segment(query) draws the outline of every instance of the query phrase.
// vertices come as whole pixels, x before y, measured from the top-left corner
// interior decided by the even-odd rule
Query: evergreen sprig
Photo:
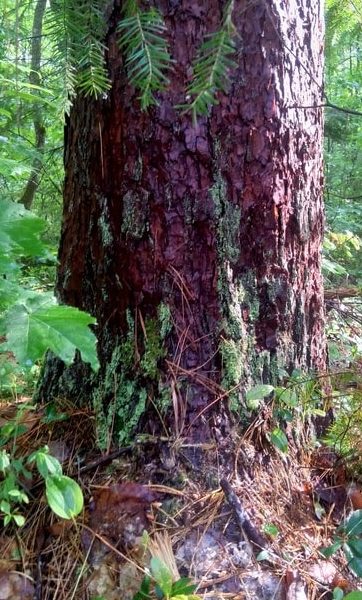
[[[140,91],[140,99],[142,111],[152,105],[157,104],[154,92],[164,90],[169,81],[165,74],[171,65],[172,61],[167,48],[167,44],[163,36],[166,28],[161,14],[154,8],[144,12],[140,10],[135,0],[128,0],[124,9],[124,18],[118,23],[118,31],[120,35],[119,44],[126,57],[126,67],[129,79],[133,86]]]
[[[193,120],[196,121],[199,115],[207,115],[210,106],[218,104],[216,96],[217,91],[222,91],[226,92],[230,83],[229,72],[238,65],[230,56],[235,52],[235,44],[233,38],[235,30],[231,17],[233,2],[230,2],[227,6],[225,12],[222,27],[217,31],[207,36],[200,48],[193,66],[193,78],[186,91],[186,97],[192,99],[191,103],[180,105],[187,112],[192,112]]]
[[[47,17],[47,23],[48,31],[54,41],[56,62],[62,66],[66,97],[70,103],[78,90],[87,95],[98,96],[109,89],[110,85],[105,64],[105,48],[103,42],[106,25],[104,14],[104,0],[84,0],[80,3],[70,0],[52,0],[50,6]]]

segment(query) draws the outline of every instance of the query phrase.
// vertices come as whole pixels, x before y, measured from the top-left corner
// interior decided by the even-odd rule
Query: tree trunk
[[[237,413],[245,411],[244,392],[255,383],[276,382],[281,368],[324,369],[325,361],[323,290],[320,267],[323,224],[322,108],[323,7],[320,2],[305,0],[234,1],[233,20],[237,30],[237,68],[232,72],[230,92],[218,94],[219,103],[194,126],[190,114],[182,114],[176,106],[185,102],[185,88],[190,75],[190,66],[205,35],[219,28],[225,1],[154,0],[165,19],[174,66],[167,91],[158,95],[159,106],[141,113],[136,90],[128,83],[114,30],[121,15],[116,1],[106,42],[112,90],[100,101],[79,97],[74,104],[66,130],[64,213],[57,289],[61,301],[88,310],[97,317],[102,375],[93,386],[93,398],[101,419],[102,407],[110,404],[108,420],[112,414],[120,443],[130,436],[145,408],[153,407],[160,418],[171,407],[173,425],[177,432],[208,431],[210,416],[225,414],[226,406]],[[147,411],[148,427],[155,427],[153,419]],[[78,394],[82,382],[74,384]]]

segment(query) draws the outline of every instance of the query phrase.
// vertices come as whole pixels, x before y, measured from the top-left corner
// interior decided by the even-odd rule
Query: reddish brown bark
[[[323,333],[323,294],[320,267],[320,251],[323,226],[321,136],[323,110],[299,107],[320,105],[322,94],[322,6],[308,0],[235,1],[233,20],[238,31],[236,59],[239,66],[231,75],[232,83],[228,94],[219,94],[219,104],[194,127],[189,114],[183,114],[175,107],[185,101],[185,88],[190,76],[190,65],[205,34],[219,28],[224,4],[223,0],[154,0],[165,18],[172,56],[175,61],[168,90],[158,96],[160,106],[141,113],[136,92],[128,82],[114,31],[121,12],[116,1],[107,40],[109,70],[113,86],[106,99],[77,98],[67,127],[65,199],[58,282],[60,300],[91,311],[98,319],[101,359],[109,361],[114,340],[126,329],[126,309],[130,309],[136,320],[135,365],[142,355],[142,337],[146,318],[155,318],[161,301],[170,307],[173,327],[166,340],[167,358],[160,362],[163,381],[182,381],[181,394],[191,416],[203,409],[220,395],[220,386],[231,387],[235,377],[227,373],[227,359],[220,347],[235,349],[242,361],[239,380],[241,390],[256,381],[275,379],[277,363],[286,367],[323,368],[326,363]]]

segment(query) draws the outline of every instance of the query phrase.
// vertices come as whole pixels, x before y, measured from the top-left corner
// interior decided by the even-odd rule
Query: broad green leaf
[[[172,587],[172,576],[168,568],[163,561],[156,557],[152,557],[150,564],[151,571],[152,575],[161,589],[164,595],[168,597],[171,593]]]
[[[25,523],[25,517],[19,514],[13,514],[12,517],[18,527],[22,527]]]
[[[11,512],[11,508],[9,502],[5,500],[2,500],[0,503],[0,510],[6,514],[10,514]]]
[[[355,555],[353,550],[348,543],[343,544],[343,548],[346,558],[348,562],[348,568],[358,577],[362,577],[362,558]]]
[[[29,211],[24,208],[21,204],[0,200],[0,254],[10,252],[12,252],[20,255],[33,256],[42,254],[45,249],[45,247],[39,236],[44,231],[44,222]]]
[[[247,391],[246,396],[246,401],[249,408],[255,410],[263,399],[274,391],[274,386],[261,384],[254,387]]]
[[[354,535],[354,536],[362,534],[362,510],[355,510],[351,514],[342,525],[342,526],[337,529],[345,531],[348,536]]]
[[[277,428],[275,428],[272,432],[270,436],[270,440],[276,448],[277,447],[281,452],[286,453],[288,450],[288,442],[287,438],[285,434],[281,429]]]
[[[278,399],[279,400],[289,407],[293,408],[297,406],[298,404],[298,399],[297,392],[294,386],[293,387],[285,388],[276,388],[276,392]]]
[[[333,589],[333,599],[331,600],[342,600],[344,597],[344,593],[342,589],[337,587]]]
[[[55,304],[55,298],[50,294],[43,294],[38,297],[28,298],[25,302],[16,304],[7,311],[5,319],[7,343],[2,346],[14,353],[19,363],[23,365],[31,364],[42,358],[45,352],[49,349],[62,359],[66,364],[70,364],[74,359],[75,351],[79,349],[83,361],[91,364],[93,370],[97,370],[99,366],[96,350],[96,338],[88,325],[96,323],[95,319],[88,314],[75,308],[67,306],[62,306]]]
[[[49,454],[47,447],[42,450],[38,450],[29,457],[29,462],[35,460],[36,462],[37,468],[41,476],[45,479],[49,476],[54,475],[62,475],[62,467],[59,461],[54,457]]]
[[[83,510],[83,495],[80,486],[72,479],[63,475],[62,476],[54,475],[46,478],[46,495],[48,503],[53,512],[63,519],[70,519],[78,515]]]
[[[353,591],[351,592],[345,596],[345,600],[362,600],[362,591]]]
[[[362,558],[362,539],[360,538],[349,538],[347,543],[351,551],[355,557]]]
[[[327,547],[320,549],[321,554],[326,558],[329,558],[342,547],[342,540],[337,540],[331,545]]]

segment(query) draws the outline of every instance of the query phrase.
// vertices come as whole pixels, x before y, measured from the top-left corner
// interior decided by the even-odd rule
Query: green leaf
[[[362,577],[362,558],[358,556],[355,555],[352,548],[350,547],[348,543],[343,544],[343,549],[348,562],[348,568],[358,577]]]
[[[18,489],[14,488],[14,489],[8,491],[8,495],[10,499],[14,501],[23,502],[27,504],[29,503],[29,499],[27,495],[25,493]]]
[[[0,470],[1,472],[2,470],[3,474],[10,465],[10,457],[6,450],[5,451],[4,449],[0,451]]]
[[[326,558],[329,558],[339,550],[342,546],[342,540],[337,540],[331,545],[327,547],[320,549],[321,554]]]
[[[6,514],[10,514],[11,512],[11,508],[9,502],[5,500],[2,500],[0,503],[0,510]]]
[[[83,495],[80,486],[72,479],[63,475],[62,476],[54,475],[46,478],[46,495],[48,503],[53,512],[63,519],[70,519],[78,515],[83,510]]]
[[[25,517],[19,514],[13,514],[12,517],[18,527],[22,527],[25,523]]]
[[[156,557],[152,557],[150,564],[151,571],[152,575],[161,589],[164,595],[168,597],[171,593],[172,587],[172,576],[169,570],[162,560]]]
[[[362,591],[353,591],[351,592],[345,596],[345,600],[362,600]]]
[[[0,254],[12,252],[19,255],[32,256],[41,255],[45,250],[45,246],[38,236],[43,232],[45,225],[43,221],[24,208],[21,204],[0,200]]]
[[[355,510],[351,514],[342,525],[337,529],[340,530],[345,531],[348,536],[354,535],[358,535],[362,534],[362,510]]]
[[[362,558],[362,539],[360,538],[349,538],[347,543],[351,551],[355,557]]]
[[[99,366],[96,350],[96,337],[89,328],[89,324],[95,324],[95,319],[88,314],[73,307],[56,305],[53,295],[44,293],[34,298],[28,298],[25,302],[16,304],[6,312],[5,320],[7,342],[3,346],[14,353],[18,362],[23,365],[33,363],[42,358],[45,352],[49,349],[62,359],[67,365],[73,361],[76,349],[80,351],[83,361],[91,364],[93,370],[97,370]]]
[[[47,447],[45,449],[36,451],[29,459],[34,457],[36,462],[37,468],[40,474],[44,479],[51,475],[62,475],[62,467],[59,461],[53,456],[49,455]]]
[[[197,585],[193,584],[191,579],[189,578],[180,578],[180,579],[173,583],[172,587],[171,596],[172,597],[179,594],[184,594],[188,595],[193,593],[192,592],[196,589]]]
[[[151,600],[150,589],[151,580],[149,576],[145,576],[142,581],[141,586],[138,592],[134,595],[132,600]]]
[[[272,537],[276,537],[279,533],[279,530],[277,526],[271,523],[268,523],[263,526],[263,532]]]
[[[291,408],[295,408],[298,404],[298,399],[297,392],[294,386],[293,387],[285,388],[276,388],[276,394],[279,400],[289,407]]]
[[[288,452],[288,442],[287,438],[285,434],[281,429],[277,428],[275,428],[272,432],[270,436],[270,440],[274,446],[280,450],[281,452],[286,453]]]
[[[333,589],[333,599],[331,600],[342,600],[344,596],[344,593],[342,589],[337,587]]]
[[[261,384],[262,385],[257,385],[248,390],[246,394],[246,400],[249,408],[254,409],[258,407],[260,401],[264,399],[267,396],[271,394],[274,390],[274,386]]]

